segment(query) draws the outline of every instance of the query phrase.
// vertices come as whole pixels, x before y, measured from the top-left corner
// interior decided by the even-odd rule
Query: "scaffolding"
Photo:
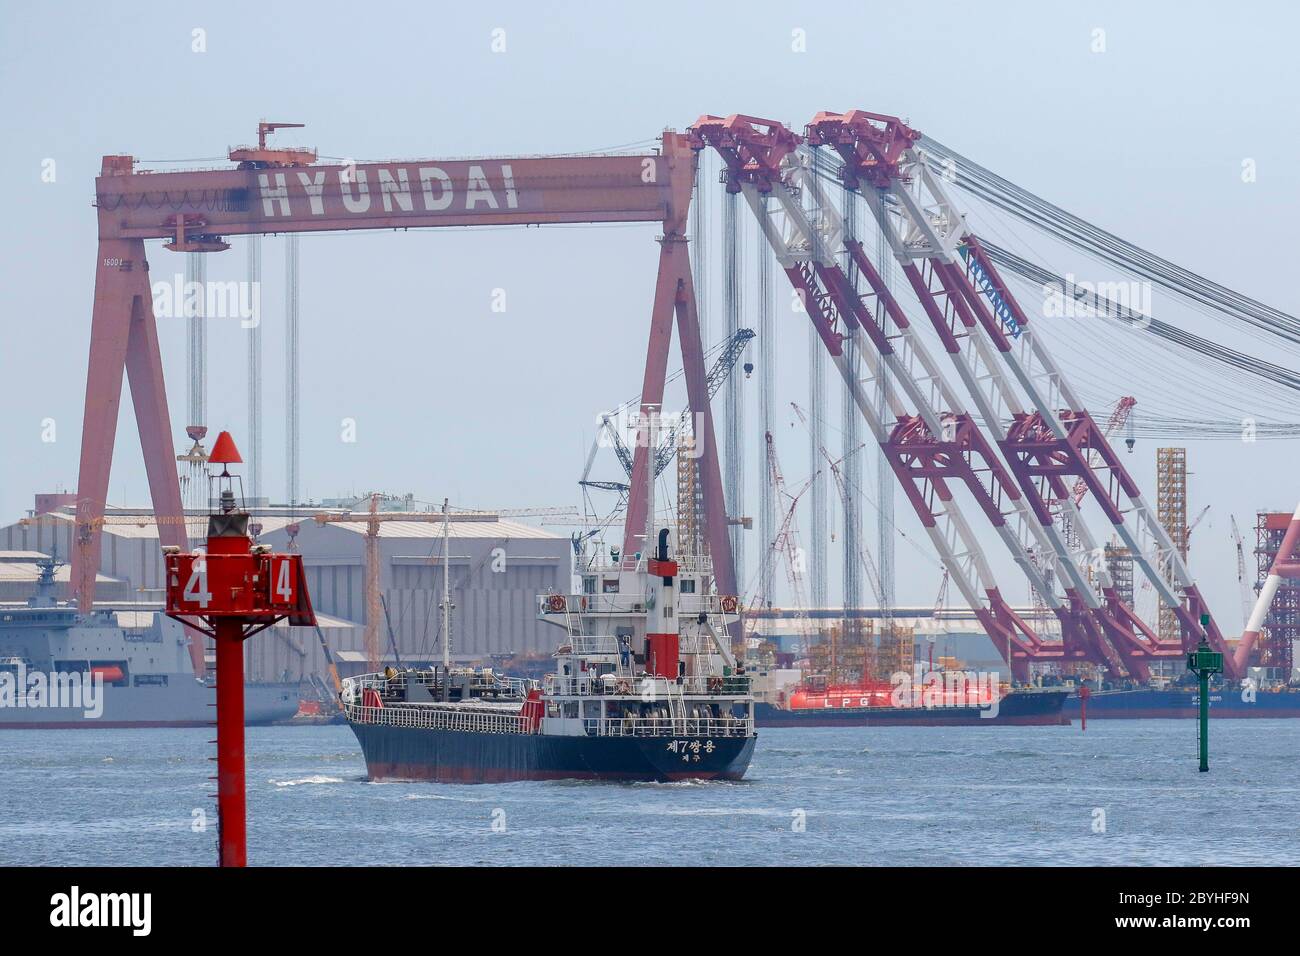
[[[692,434],[684,432],[679,435],[677,461],[677,499],[678,533],[677,549],[681,555],[699,557],[703,551],[704,531],[704,514],[702,485],[699,472],[699,459],[694,451],[695,440]]]
[[[1126,547],[1111,542],[1104,547],[1104,562],[1118,595],[1125,605],[1132,607],[1134,600],[1134,564],[1132,552]]]
[[[861,681],[888,681],[897,673],[913,673],[916,648],[914,627],[882,622],[878,631],[874,621],[858,619],[852,629],[846,629],[840,621],[825,630],[823,639],[809,649],[809,673],[825,675],[830,684],[851,684]]]
[[[1290,680],[1293,666],[1293,644],[1300,636],[1300,580],[1284,577],[1268,609],[1260,637],[1250,655],[1249,666],[1265,668],[1265,680],[1286,682]],[[1257,514],[1256,539],[1257,579],[1255,587],[1258,591],[1272,568],[1293,515],[1288,512],[1262,512]]]
[[[1157,482],[1156,504],[1158,521],[1168,533],[1177,551],[1185,563],[1188,553],[1187,469],[1186,449],[1181,447],[1157,448],[1156,472]],[[1176,642],[1181,640],[1180,622],[1172,608],[1161,604],[1158,620],[1158,634],[1161,641]],[[1162,569],[1168,574],[1169,569]]]

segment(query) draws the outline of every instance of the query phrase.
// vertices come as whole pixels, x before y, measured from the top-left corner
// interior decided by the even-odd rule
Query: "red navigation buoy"
[[[236,478],[226,473],[211,478],[220,491],[215,510],[209,515],[206,549],[188,554],[177,548],[164,548],[167,581],[165,614],[213,638],[216,658],[216,710],[219,865],[244,866],[246,862],[246,826],[243,641],[286,617],[292,626],[314,626],[316,619],[310,603],[301,555],[273,553],[267,548],[254,548],[249,533],[250,514],[237,503],[232,486]],[[242,461],[228,432],[220,433],[211,460],[223,464]]]
[[[209,456],[209,463],[222,464],[242,463],[242,458],[229,432],[221,431]]]

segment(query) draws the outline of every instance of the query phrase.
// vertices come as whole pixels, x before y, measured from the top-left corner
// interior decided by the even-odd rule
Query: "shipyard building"
[[[548,654],[554,650],[555,631],[536,619],[536,594],[570,590],[572,549],[567,537],[490,513],[452,515],[448,525],[446,562],[452,605],[452,657],[464,662],[521,654]],[[297,550],[303,554],[311,597],[324,635],[344,674],[366,671],[365,639],[368,526],[363,514],[351,515],[343,509],[316,510],[252,509],[259,542],[277,551]],[[443,643],[440,608],[443,593],[444,543],[442,515],[425,511],[394,516],[387,512],[376,536],[381,600],[380,641],[382,664],[441,660]],[[163,563],[155,520],[148,509],[108,509],[104,520],[97,605],[144,613],[158,611],[163,601]],[[34,590],[38,560],[51,554],[66,562],[74,544],[74,512],[71,502],[43,495],[28,518],[0,527],[0,601],[20,603]],[[281,624],[246,644],[246,674],[251,681],[306,680],[327,673],[316,630]],[[206,527],[206,513],[191,516],[191,538],[201,537]],[[68,570],[65,565],[57,575],[57,597],[67,600]]]

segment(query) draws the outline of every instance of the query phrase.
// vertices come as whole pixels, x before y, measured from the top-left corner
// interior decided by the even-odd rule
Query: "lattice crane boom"
[[[839,496],[844,506],[848,506],[851,492],[846,479],[840,466],[844,459],[860,451],[867,446],[863,443],[845,453],[840,459],[834,459],[824,445],[818,445],[818,451],[825,461],[834,481]],[[863,548],[860,540],[856,549],[856,556],[868,575],[868,579],[879,606],[887,611],[885,598],[878,567],[867,549]],[[792,402],[791,406],[800,420],[806,427],[809,423],[806,412],[797,404]]]
[[[952,495],[951,482],[969,489],[1023,570],[1065,622],[1065,610],[1030,559],[1022,535],[1032,534],[1014,485],[969,415],[959,411],[955,393],[916,339],[887,289],[877,298],[892,324],[887,331],[859,298],[836,258],[844,244],[844,229],[838,214],[809,188],[813,184],[797,153],[798,137],[770,121],[737,115],[725,118],[703,116],[690,130],[693,145],[718,149],[729,172],[728,189],[743,193],[855,403],[888,459],[954,583],[1020,678],[1027,675],[1028,660],[1061,656],[1061,646],[1044,642],[1004,600],[970,525]],[[884,373],[902,387],[888,389],[890,408],[879,411],[869,396]],[[855,338],[863,368],[850,367],[842,344],[847,337]],[[815,205],[810,212],[803,204],[810,197]]]
[[[1164,644],[1119,598],[1101,562],[1096,563],[1106,606],[1090,610],[1139,677],[1145,669],[1143,658],[1176,655],[1200,640],[1199,614],[1206,608],[1180,554],[1050,354],[948,195],[941,178],[913,145],[918,135],[895,118],[864,120],[860,114],[822,115],[816,125],[835,135],[825,137],[850,167],[860,163],[857,153],[845,147],[858,134],[870,139],[892,136],[900,141],[894,164],[884,171],[877,165],[869,169],[883,185],[865,195],[920,301],[975,398],[990,406],[984,413],[985,425],[997,435],[1004,410],[1014,421],[997,442],[1058,554],[1070,552],[1056,517],[1066,515],[1077,530],[1086,553],[1100,554],[1083,524],[1064,480],[1082,479],[1164,602],[1178,613],[1184,635],[1181,649]],[[1062,562],[1062,569],[1074,576],[1080,595],[1088,599],[1092,588],[1080,579],[1080,561]],[[1029,410],[1017,410],[1018,400],[1006,372],[1010,373],[1029,399]],[[1209,640],[1222,651],[1222,638],[1211,621]],[[1183,593],[1182,601],[1159,570],[1163,567]]]
[[[803,560],[798,544],[797,509],[800,498],[810,488],[817,477],[817,472],[813,474],[798,491],[792,493],[787,489],[783,473],[780,466],[771,432],[765,432],[765,443],[769,477],[776,491],[778,501],[785,500],[788,504],[766,560],[773,560],[779,554],[783,559],[795,612],[795,625],[803,641],[806,651],[810,651],[814,630],[808,612],[808,603],[803,581]]]

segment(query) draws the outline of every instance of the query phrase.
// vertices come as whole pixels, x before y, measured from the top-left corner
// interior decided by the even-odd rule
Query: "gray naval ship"
[[[0,729],[210,726],[215,721],[213,684],[194,676],[184,628],[158,611],[97,609],[83,617],[74,606],[55,600],[55,559],[42,560],[36,591],[25,605],[0,605]],[[264,724],[291,718],[298,711],[300,686],[295,683],[249,683],[245,690],[246,723]]]

